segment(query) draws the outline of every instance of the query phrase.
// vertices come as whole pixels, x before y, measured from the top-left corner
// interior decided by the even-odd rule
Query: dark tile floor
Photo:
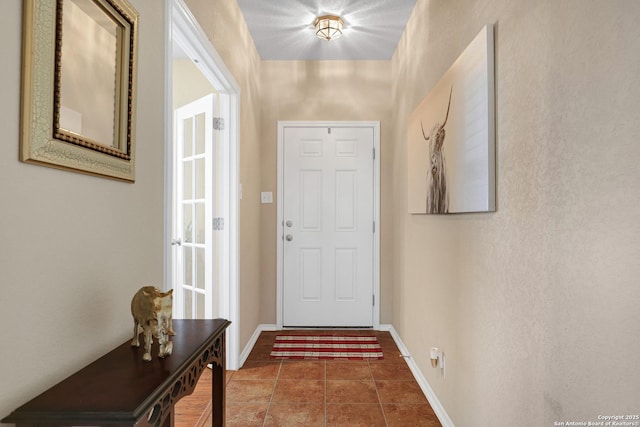
[[[283,331],[262,333],[243,367],[237,371],[227,373],[226,410],[227,426],[302,426],[306,427],[319,426],[325,427],[334,426],[441,426],[437,418],[388,332],[368,331],[317,331],[313,333],[376,334],[383,350],[384,359],[373,361],[274,360],[269,357],[275,336]],[[286,331],[283,333],[295,333],[300,331]]]

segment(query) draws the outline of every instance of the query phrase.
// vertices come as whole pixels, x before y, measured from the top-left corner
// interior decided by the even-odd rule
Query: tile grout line
[[[324,361],[324,426],[327,427],[327,363],[328,362]]]
[[[270,397],[265,412],[262,425],[264,427],[266,423],[266,421],[273,398],[278,381],[280,373],[282,369],[282,361],[280,361],[278,369]]]
[[[373,375],[373,371],[371,368],[371,363],[369,360],[368,365],[369,363],[369,368],[372,380],[373,380],[374,386],[378,400],[378,403],[380,407],[386,427],[388,427],[388,422],[380,396],[380,395],[378,391],[378,386],[376,381]]]

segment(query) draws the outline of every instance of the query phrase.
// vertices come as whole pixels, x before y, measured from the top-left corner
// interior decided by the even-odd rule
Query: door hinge
[[[374,220],[373,222],[373,233],[377,232],[376,231],[376,224]]]
[[[224,230],[224,218],[220,217],[216,218],[213,218],[213,230]]]
[[[376,307],[375,306],[375,295],[372,295],[372,306]]]
[[[221,131],[225,129],[225,122],[224,118],[218,117],[214,117],[213,120],[213,129],[215,130],[219,130]]]
[[[329,126],[328,130],[328,134],[331,134],[331,129]]]
[[[373,149],[373,157],[374,161],[376,157],[376,151],[374,147]]]

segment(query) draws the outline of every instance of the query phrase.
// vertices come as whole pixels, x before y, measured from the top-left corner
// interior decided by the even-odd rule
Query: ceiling
[[[391,59],[417,0],[237,0],[260,56],[264,60],[387,60]],[[339,15],[344,20],[343,36],[329,42],[316,38],[313,26],[315,17],[328,14]]]

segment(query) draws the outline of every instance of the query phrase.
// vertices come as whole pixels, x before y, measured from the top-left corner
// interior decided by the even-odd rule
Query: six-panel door
[[[374,139],[373,128],[363,127],[287,127],[284,132],[283,199],[284,233],[283,280],[283,326],[352,326],[369,327],[373,325],[373,267]]]

